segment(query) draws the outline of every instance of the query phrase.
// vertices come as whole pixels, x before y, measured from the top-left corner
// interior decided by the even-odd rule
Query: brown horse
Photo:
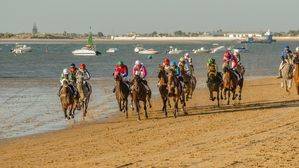
[[[169,106],[171,109],[170,99],[169,101],[168,94],[167,83],[168,79],[167,78],[167,74],[163,66],[160,65],[160,69],[158,75],[158,80],[159,78],[158,85],[159,91],[163,104],[162,110],[167,118],[167,101]]]
[[[176,118],[178,114],[178,102],[181,101],[183,111],[186,116],[188,114],[186,110],[186,104],[185,97],[185,93],[181,83],[177,78],[175,75],[175,74],[174,70],[171,70],[168,74],[168,80],[167,85],[168,93],[168,97],[173,97],[174,107],[174,117]]]
[[[295,65],[294,63],[295,66],[294,77],[294,82],[296,86],[297,90],[297,94],[299,95],[299,60],[297,64],[295,61]]]
[[[218,108],[220,105],[220,96],[222,100],[223,99],[222,95],[223,83],[222,76],[219,72],[213,71],[209,71],[207,75],[208,77],[207,87],[209,88],[210,98],[210,100],[214,101],[216,99],[213,94],[213,92],[216,92],[217,94],[217,102]]]
[[[147,118],[148,118],[147,107],[147,102],[149,103],[150,109],[151,107],[151,101],[150,103],[151,95],[151,91],[147,91],[146,87],[144,84],[145,80],[144,82],[143,80],[139,75],[135,75],[132,80],[131,83],[132,84],[131,91],[132,100],[134,104],[136,110],[138,117],[138,121],[140,121],[140,101],[142,101],[144,106],[145,116]]]
[[[192,98],[194,90],[196,89],[196,85],[197,81],[195,77],[193,75],[189,75],[185,69],[183,65],[180,65],[179,67],[180,69],[184,84],[184,91],[186,95],[186,101],[187,101]]]
[[[116,84],[115,89],[115,93],[116,99],[118,103],[119,107],[119,110],[124,112],[126,116],[127,119],[128,117],[128,97],[130,94],[130,89],[129,85],[124,82],[122,76],[119,74],[115,76],[115,82]]]
[[[231,91],[233,95],[232,100],[235,100],[236,97],[239,96],[238,99],[241,100],[242,91],[244,79],[243,75],[238,81],[238,77],[233,72],[233,70],[227,67],[224,67],[223,85],[224,93],[224,99],[227,99],[227,103],[229,106],[230,102],[230,97]],[[238,86],[239,86],[239,95],[235,93]],[[228,98],[227,96],[228,94]]]
[[[92,88],[90,84],[85,81],[84,83],[84,79],[83,75],[77,75],[77,78],[76,83],[77,83],[76,87],[78,91],[79,97],[79,106],[80,106],[83,113],[83,119],[85,119],[87,112],[88,106],[90,99],[91,94],[92,92]]]
[[[76,101],[74,99],[73,92],[72,94],[71,88],[70,88],[68,83],[67,80],[64,80],[63,83],[63,85],[60,91],[60,99],[62,107],[62,109],[64,113],[66,119],[68,120],[72,118],[74,118],[74,112],[76,108]]]

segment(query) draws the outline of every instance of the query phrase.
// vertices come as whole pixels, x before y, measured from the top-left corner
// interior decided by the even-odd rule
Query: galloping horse
[[[188,114],[186,110],[186,104],[185,97],[185,93],[180,81],[179,81],[175,75],[175,73],[172,69],[168,74],[168,80],[167,85],[168,93],[168,97],[173,97],[174,104],[174,117],[176,118],[178,114],[178,103],[180,99],[182,106],[182,108],[183,110],[185,115]]]
[[[290,59],[286,59],[286,62],[281,70],[282,76],[281,86],[282,88],[285,87],[286,92],[289,92],[289,90],[292,86],[293,70],[294,70],[293,67],[294,69],[292,62],[293,62],[291,58]]]
[[[150,103],[151,95],[151,91],[147,91],[147,90],[144,85],[142,80],[143,80],[139,75],[135,75],[132,80],[131,83],[132,84],[131,91],[132,100],[135,106],[138,117],[138,121],[140,121],[140,103],[138,102],[142,101],[144,105],[145,117],[148,118],[147,109],[147,102],[149,103],[150,109],[151,107],[151,101]]]
[[[180,65],[179,67],[180,69],[184,84],[184,91],[186,95],[186,101],[190,100],[188,99],[191,98],[192,98],[194,90],[195,90],[197,81],[195,77],[193,75],[189,75],[185,69],[183,65]]]
[[[207,75],[208,77],[207,87],[209,88],[210,98],[210,100],[214,101],[216,99],[213,94],[213,92],[217,92],[217,104],[219,108],[220,104],[219,100],[220,100],[219,96],[221,96],[221,99],[223,99],[222,95],[223,81],[220,73],[219,75],[218,73],[215,69],[215,71],[209,71]]]
[[[74,100],[74,96],[72,92],[70,86],[69,88],[69,84],[67,80],[64,80],[63,83],[63,85],[61,89],[59,95],[60,93],[60,99],[62,107],[62,109],[64,113],[66,119],[68,120],[72,118],[74,118],[74,112],[76,108],[76,101]]]
[[[235,100],[236,97],[239,96],[238,99],[241,100],[242,89],[243,87],[244,78],[242,75],[241,79],[238,80],[238,78],[233,71],[233,70],[226,66],[227,67],[224,67],[223,85],[224,91],[224,99],[227,99],[227,102],[228,106],[230,103],[230,97],[231,91],[233,95],[232,100]],[[239,86],[239,95],[235,93],[238,86]],[[228,94],[228,98],[227,98],[227,94]]]
[[[129,85],[124,82],[122,76],[120,74],[116,74],[118,75],[115,75],[115,84],[116,82],[115,90],[115,94],[117,102],[118,102],[119,108],[120,111],[124,111],[125,115],[126,113],[126,118],[128,118],[128,97],[130,94],[130,90]]]
[[[167,76],[167,74],[163,66],[160,65],[160,69],[158,75],[159,80],[158,82],[158,86],[161,98],[163,102],[163,105],[162,110],[164,113],[167,118],[167,101],[170,108],[171,107],[170,102],[168,96],[167,81],[168,81]]]
[[[83,114],[83,120],[86,117],[88,105],[90,100],[90,97],[92,92],[92,88],[90,84],[86,82],[85,84],[83,75],[77,75],[77,79],[76,81],[77,85],[76,85],[79,95],[79,106],[81,107]]]

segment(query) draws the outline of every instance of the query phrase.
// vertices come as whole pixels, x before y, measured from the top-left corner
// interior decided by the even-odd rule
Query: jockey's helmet
[[[124,65],[123,61],[120,61],[116,64],[120,66]]]
[[[176,61],[172,61],[171,64],[171,66],[177,66],[177,62]]]
[[[296,47],[296,52],[299,52],[299,47]]]
[[[68,69],[63,69],[63,73],[64,75],[68,75],[69,73]]]
[[[76,67],[74,63],[73,63],[69,66],[72,68]]]
[[[184,59],[186,58],[182,57],[179,59],[181,63],[182,62],[186,60]]]
[[[166,59],[165,57],[163,61],[164,65],[169,65],[170,63],[169,57],[168,59],[166,56]]]
[[[184,56],[185,59],[189,59],[190,56],[189,53],[185,53]]]
[[[86,68],[86,64],[80,64],[80,69],[81,69],[85,70]]]
[[[135,65],[141,65],[141,62],[138,60],[136,60],[135,63]]]

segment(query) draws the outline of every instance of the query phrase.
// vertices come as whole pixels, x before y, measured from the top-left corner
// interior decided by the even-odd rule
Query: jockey
[[[114,73],[114,77],[116,77],[116,75],[120,74],[122,76],[123,80],[127,81],[128,73],[128,69],[127,65],[124,64],[123,61],[119,61],[115,66],[115,69],[113,75]]]
[[[63,82],[66,81],[67,81],[68,84],[70,89],[71,89],[72,95],[74,95],[75,98],[76,94],[76,90],[73,85],[70,84],[69,79],[69,70],[67,69],[63,69],[63,71],[60,77],[60,82],[61,84],[58,92],[58,96],[60,96],[60,92],[63,86]]]
[[[165,57],[167,58],[164,58],[162,65],[164,68],[166,72],[170,69],[170,62],[169,58]]]
[[[170,67],[171,65],[171,69],[174,70],[176,78],[179,80],[177,81],[183,82],[183,80],[180,69],[178,66],[176,61],[172,61]]]
[[[239,63],[241,62],[241,58],[240,51],[238,49],[234,49],[234,51],[233,55],[238,59]]]
[[[208,61],[207,65],[208,73],[212,72],[213,73],[220,79],[221,82],[222,79],[222,75],[219,71],[218,73],[218,70],[215,59],[214,58],[210,58]],[[211,82],[209,80],[209,74],[207,74],[207,79],[208,77],[207,83]]]
[[[292,52],[289,47],[288,45],[286,46],[285,47],[281,53],[280,58],[281,58],[281,62],[279,68],[279,76],[276,78],[282,78],[282,74],[281,70],[282,70],[286,62],[289,58],[291,56]]]
[[[181,57],[178,64],[179,67],[183,67],[185,71],[186,71],[188,75],[190,75],[190,71],[188,70],[190,70],[189,63],[187,63],[185,57]]]
[[[69,72],[69,82],[73,85],[77,84],[76,83],[76,74],[78,70],[78,68],[76,67],[74,63],[72,63],[69,68],[68,70]]]
[[[299,64],[299,46],[298,48],[297,46],[296,51],[294,54],[294,62],[293,60],[294,64]]]
[[[191,76],[192,74],[193,76],[194,68],[192,63],[192,59],[189,54],[189,53],[185,53],[184,57],[187,68],[188,66],[188,70]]]
[[[146,80],[145,79],[147,75],[147,71],[145,66],[138,60],[136,60],[135,63],[134,68],[133,66],[132,72],[133,76],[138,75],[140,76],[145,87],[148,92],[150,91],[150,89]]]
[[[225,67],[229,67],[229,64],[232,59],[231,49],[229,47],[225,52],[223,56],[223,70]]]
[[[124,64],[123,61],[119,61],[115,66],[114,72],[113,74],[114,78],[118,77],[116,76],[120,74],[122,78],[122,79],[127,85],[129,88],[129,82],[127,76],[128,78],[128,69],[127,65]],[[114,86],[113,93],[115,93],[115,88]]]
[[[81,76],[83,76],[83,80],[84,80],[83,82],[86,87],[88,90],[89,92],[90,90],[87,80],[90,80],[91,76],[88,70],[87,69],[85,64],[80,64],[79,70],[77,71],[76,76],[77,78]]]

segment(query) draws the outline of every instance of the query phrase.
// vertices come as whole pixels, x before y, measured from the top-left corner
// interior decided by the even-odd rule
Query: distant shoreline
[[[134,37],[136,38],[130,37],[115,37],[114,40],[110,39],[93,38],[95,42],[101,42],[105,43],[105,42],[109,43],[118,42],[129,42],[133,43],[144,42],[192,42],[213,41],[236,41],[243,40],[240,38],[220,37]],[[86,41],[86,39],[17,39],[13,38],[11,39],[0,39],[0,43],[7,43],[26,42],[30,42],[35,43],[39,42],[56,43],[81,43]],[[299,37],[274,37],[275,40],[280,41],[299,41]]]

